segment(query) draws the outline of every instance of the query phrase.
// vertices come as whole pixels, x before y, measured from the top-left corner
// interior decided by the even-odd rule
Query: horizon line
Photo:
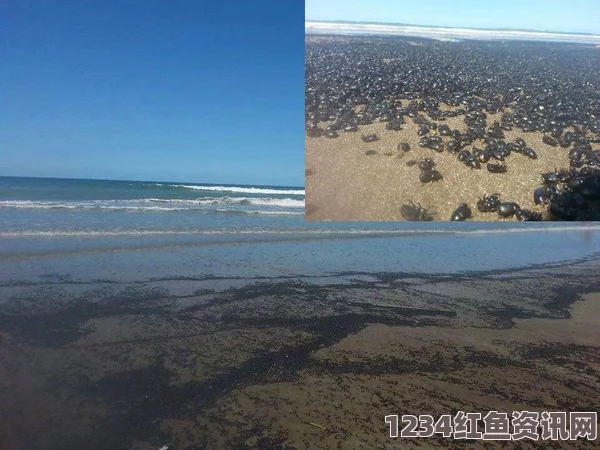
[[[132,182],[157,183],[185,184],[198,185],[222,186],[241,187],[274,187],[297,188],[305,189],[305,186],[295,185],[270,185],[253,183],[255,184],[240,184],[220,182],[216,183],[208,183],[185,181],[172,181],[150,180],[143,180],[119,179],[97,178],[62,177],[50,176],[35,176],[13,175],[0,175],[0,178],[28,178],[49,179],[72,180],[103,181]]]

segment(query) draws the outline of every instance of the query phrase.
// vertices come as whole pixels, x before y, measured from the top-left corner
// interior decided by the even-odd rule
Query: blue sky
[[[594,33],[600,34],[600,0],[501,0],[497,1],[477,0],[428,0],[424,1],[404,0],[306,0],[306,20],[340,20],[374,22],[396,22],[422,25],[486,28],[521,28],[548,31]]]
[[[252,184],[304,185],[304,6],[301,1],[261,0],[194,1],[190,0],[60,0],[4,0],[0,1],[0,175],[73,177]]]

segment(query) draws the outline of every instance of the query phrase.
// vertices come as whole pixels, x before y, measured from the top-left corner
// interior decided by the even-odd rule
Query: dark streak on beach
[[[191,283],[196,295],[174,295],[162,279],[121,285],[107,280],[80,291],[82,280],[48,278],[48,296],[43,296],[43,283],[10,282],[2,287],[4,301],[0,306],[0,402],[4,409],[2,432],[6,442],[31,448],[92,449],[155,449],[165,445],[179,449],[220,448],[382,448],[389,444],[382,416],[393,413],[451,413],[458,410],[487,411],[491,409],[522,408],[580,411],[597,410],[600,355],[597,328],[584,321],[600,317],[597,298],[584,300],[582,296],[600,291],[597,259],[532,267],[520,270],[450,275],[431,275],[400,273],[334,273],[328,285],[311,284],[309,279],[247,280],[248,285],[217,291],[204,286],[205,277],[180,279],[177,283]],[[452,442],[438,437],[410,443],[445,448]],[[573,309],[590,304],[587,315],[572,317]],[[570,343],[558,331],[553,339],[548,330],[572,330]],[[554,441],[544,448],[559,448],[562,443]],[[308,422],[320,423],[326,430],[317,429]],[[581,441],[581,448],[594,448],[590,443]]]

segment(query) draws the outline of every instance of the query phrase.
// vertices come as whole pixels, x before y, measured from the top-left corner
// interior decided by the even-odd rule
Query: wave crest
[[[196,185],[174,184],[170,184],[169,187],[173,187],[205,191],[228,192],[237,193],[260,194],[283,195],[305,195],[305,189],[276,189],[268,188],[246,187],[224,186],[204,186]]]
[[[6,208],[23,209],[57,209],[80,210],[102,210],[125,211],[164,211],[209,210],[209,206],[257,206],[279,208],[304,208],[304,201],[290,198],[248,197],[208,197],[197,199],[163,199],[155,198],[124,200],[101,200],[79,201],[51,201],[11,200],[0,201],[0,209]]]

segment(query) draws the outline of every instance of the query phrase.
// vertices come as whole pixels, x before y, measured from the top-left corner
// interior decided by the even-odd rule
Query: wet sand
[[[409,117],[400,131],[386,130],[386,122],[362,126],[358,132],[339,132],[339,138],[306,137],[306,219],[311,220],[367,221],[393,221],[404,220],[400,213],[401,206],[413,202],[429,209],[435,220],[447,221],[460,203],[467,203],[470,207],[475,221],[517,220],[500,218],[496,213],[480,213],[475,204],[485,194],[500,193],[502,201],[515,201],[524,208],[543,213],[546,208],[534,204],[533,192],[542,182],[540,174],[569,166],[568,149],[550,146],[542,142],[543,133],[534,132],[526,133],[516,128],[505,132],[505,142],[512,142],[519,136],[539,155],[535,160],[519,154],[511,154],[505,161],[508,168],[506,173],[489,173],[484,163],[481,169],[471,169],[458,161],[457,156],[445,151],[441,153],[419,146],[418,126]],[[443,180],[426,184],[420,183],[418,166],[407,167],[406,162],[431,157],[436,163],[436,169],[443,175]],[[445,124],[462,132],[467,131],[463,115],[435,122],[439,125]],[[360,134],[376,133],[381,140],[371,143],[363,143]],[[399,142],[408,142],[412,149],[406,153],[396,150]],[[500,120],[500,114],[488,114],[487,125]],[[486,147],[481,139],[465,149]],[[444,144],[453,138],[442,137]],[[371,150],[378,153],[370,155],[365,154]],[[321,123],[321,128],[330,123]]]
[[[329,282],[290,278],[231,280],[230,287],[215,288],[206,276],[126,282],[107,279],[91,281],[47,277],[43,282],[13,282],[0,285],[0,415],[5,448],[118,449],[215,449],[222,448],[253,449],[484,448],[483,443],[436,438],[407,440],[388,438],[385,414],[451,414],[459,410],[475,412],[525,410],[598,411],[600,370],[600,261],[588,260],[580,262],[474,274],[430,275],[407,273],[345,273],[327,275]],[[572,443],[549,442],[523,443],[520,448],[573,448]],[[580,441],[577,448],[597,448],[597,442]],[[485,442],[485,448],[503,448],[502,442]]]

